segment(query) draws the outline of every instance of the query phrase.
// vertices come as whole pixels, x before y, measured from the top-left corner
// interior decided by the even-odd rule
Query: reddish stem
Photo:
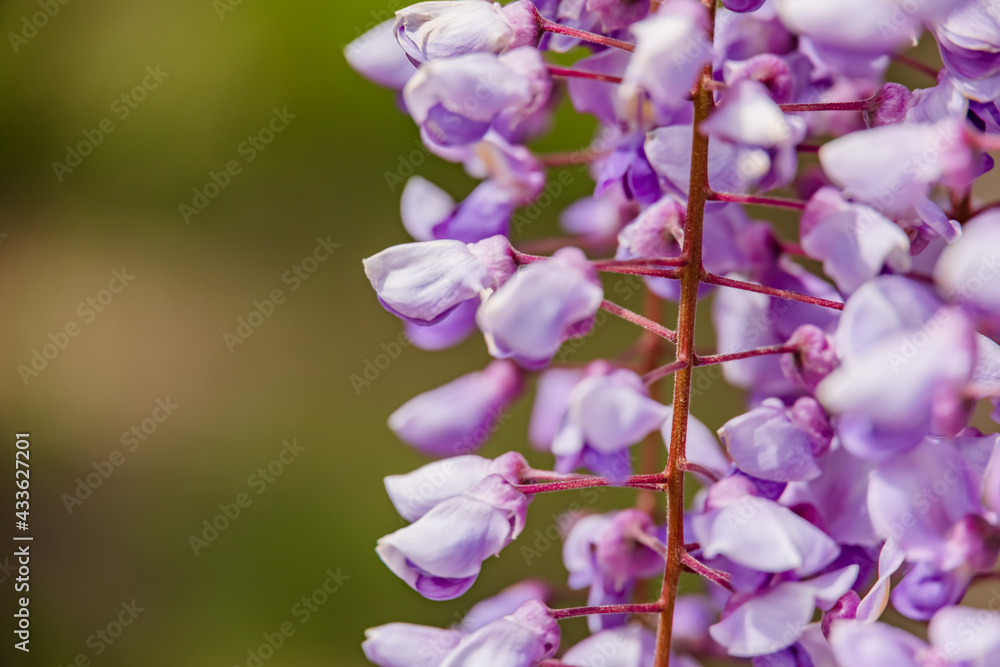
[[[818,153],[822,146],[818,145],[806,144],[799,144],[797,147],[797,151],[803,153]]]
[[[603,300],[601,306],[602,309],[640,326],[644,329],[661,337],[671,342],[675,342],[677,338],[676,333],[660,324],[631,311],[623,307],[606,300]]]
[[[622,83],[622,78],[617,76],[579,70],[546,64],[548,71],[552,76],[568,78],[580,78],[618,84]]]
[[[735,591],[731,582],[731,577],[726,573],[713,569],[702,563],[685,551],[681,556],[681,560],[684,566],[690,571],[701,576],[731,592]]]
[[[870,97],[869,99],[845,102],[794,103],[778,104],[783,111],[788,112],[823,111],[857,111],[866,110],[872,105],[873,101]]]
[[[758,348],[735,353],[697,356],[695,359],[695,366],[704,366],[717,364],[760,356],[778,354],[792,353],[796,352],[799,348],[793,345],[786,345],[782,344]]]
[[[635,51],[635,46],[630,43],[582,30],[562,25],[548,20],[540,15],[536,15],[537,24],[540,29],[551,33],[567,35],[578,39],[596,44],[617,48],[631,52]]]
[[[709,200],[728,202],[782,208],[801,211],[805,208],[806,202],[799,200],[775,197],[767,197],[755,195],[745,195],[730,193],[709,192]]]
[[[644,266],[611,266],[598,269],[604,272],[641,276],[660,277],[670,279],[675,279],[679,277],[680,273],[680,268],[673,268],[667,269]]]
[[[702,249],[705,206],[709,189],[708,171],[709,139],[706,134],[694,131],[692,140],[690,181],[682,254],[688,261],[679,271],[680,285],[676,359],[685,362],[675,373],[672,422],[667,466],[665,472],[669,477],[666,519],[667,527],[667,557],[659,600],[662,608],[657,629],[654,667],[669,667],[670,662],[674,608],[682,566],[681,557],[684,552],[684,473],[681,467],[685,459],[694,357],[695,327],[699,288],[704,270],[702,266]],[[698,127],[709,118],[714,109],[714,101],[710,83],[713,79],[712,65],[706,65],[699,76],[693,96],[693,127]],[[713,42],[717,0],[701,0],[709,13],[707,37],[709,43]]]
[[[630,613],[657,613],[661,611],[662,607],[661,603],[656,602],[654,603],[641,603],[610,605],[593,606],[550,610],[553,618],[558,620],[563,619],[591,615],[617,614]]]
[[[704,272],[702,279],[705,283],[728,287],[768,295],[773,297],[821,306],[837,310],[843,310],[843,303],[803,294],[731,279]]]
[[[714,483],[720,480],[720,476],[713,471],[699,464],[688,461],[686,461],[680,465],[683,471],[700,475]],[[690,545],[685,545],[685,548],[691,548]]]
[[[652,474],[648,475],[633,475],[617,485],[606,478],[600,477],[584,477],[559,481],[530,484],[521,484],[514,487],[525,495],[547,492],[606,486],[614,486],[655,489],[667,481],[665,476],[661,474]]]
[[[599,260],[592,262],[597,270],[608,271],[620,267],[636,267],[655,266],[682,267],[686,265],[687,261],[684,257],[668,257],[664,258],[639,258],[627,260]]]
[[[659,380],[672,374],[688,365],[687,359],[677,359],[677,360],[648,372],[642,376],[643,382],[647,385],[651,385],[655,383]]]

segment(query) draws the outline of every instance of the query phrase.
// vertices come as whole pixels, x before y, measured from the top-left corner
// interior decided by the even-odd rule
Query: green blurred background
[[[557,514],[569,507],[631,505],[630,491],[537,499],[524,538],[491,563],[468,597],[449,603],[426,602],[386,570],[372,551],[376,539],[402,525],[380,486],[383,475],[411,470],[423,461],[389,433],[384,419],[408,398],[488,361],[480,338],[440,354],[406,348],[366,386],[351,384],[402,331],[397,320],[381,310],[361,270],[360,259],[406,239],[398,218],[399,187],[387,185],[386,174],[407,176],[417,130],[395,107],[393,94],[368,83],[345,67],[342,46],[400,5],[366,0],[356,2],[199,0],[152,3],[42,0],[57,11],[36,31],[24,27],[42,9],[36,0],[0,3],[4,47],[0,47],[0,350],[0,432],[8,461],[16,432],[32,433],[32,653],[26,657],[2,641],[2,664],[70,665],[81,655],[95,665],[246,665],[265,637],[289,621],[295,631],[265,665],[366,665],[360,649],[364,628],[396,620],[448,626],[473,602],[529,575],[564,582],[558,544],[546,547]],[[617,353],[636,334],[620,322],[610,321],[567,356],[573,362]],[[740,408],[739,394],[714,381],[695,399],[695,412],[714,429]],[[474,184],[456,166],[429,159],[414,162],[414,170],[462,198]],[[524,233],[527,238],[551,235],[557,212],[589,187],[585,172],[570,167],[570,189]],[[277,288],[287,299],[240,345],[222,338]],[[523,446],[528,405],[523,401],[482,453],[489,456]],[[564,113],[558,133],[542,141],[542,149],[565,150],[585,146],[593,124]],[[180,209],[233,159],[243,166],[198,215],[185,220]],[[250,163],[240,145],[270,123],[275,108],[295,117]],[[190,541],[243,492],[252,500],[216,537],[196,551]],[[282,276],[315,250],[318,237],[340,246],[296,288]],[[304,450],[269,482],[250,477],[273,462],[292,439]],[[338,576],[339,590],[307,615],[295,604],[324,585],[329,570]],[[132,600],[144,611],[112,643],[99,638]],[[135,277],[97,313],[85,300],[106,299],[113,270]],[[99,469],[112,471],[82,502],[67,501],[80,483]],[[9,547],[0,548],[0,581],[6,606],[12,598]],[[101,140],[70,172],[66,150],[89,137]],[[66,344],[36,374],[23,371],[52,340]],[[4,514],[11,503],[13,461],[1,465]],[[145,422],[148,435],[135,449],[122,435]],[[145,99],[128,108],[122,98],[146,79]],[[150,421],[159,400],[177,405],[162,423]],[[12,622],[5,608],[0,635],[9,639]],[[579,619],[565,624],[571,637],[584,631]],[[81,328],[73,339],[59,335],[73,322]],[[529,565],[522,544],[542,552]],[[625,278],[618,295],[636,285]]]

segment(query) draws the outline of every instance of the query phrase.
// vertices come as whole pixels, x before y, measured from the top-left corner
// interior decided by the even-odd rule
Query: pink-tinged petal
[[[722,555],[740,565],[763,572],[778,572],[793,571],[800,576],[809,576],[834,561],[840,550],[836,543],[821,530],[787,508],[760,497],[746,496],[717,511],[693,517],[690,524],[706,558]]]
[[[521,269],[481,305],[477,319],[480,328],[486,336],[491,355],[500,358],[512,357],[534,368],[545,365],[558,350],[564,340],[588,332],[603,297],[603,291],[597,282],[594,271],[581,250],[574,248],[563,248],[546,261],[533,263]]]
[[[495,284],[488,271],[464,242],[448,240],[398,244],[364,260],[365,272],[381,301],[394,312],[405,318],[431,323],[447,313],[464,301],[478,297],[481,291]]]
[[[915,448],[881,463],[872,474],[869,483],[868,506],[873,525],[878,535],[895,539],[911,561],[932,561],[945,555],[947,531],[967,514],[977,514],[980,508],[978,480],[972,478],[968,465],[953,441],[927,439]]]
[[[879,541],[869,520],[867,507],[868,477],[875,464],[853,456],[841,446],[827,453],[822,460],[822,474],[809,482],[794,482],[789,484],[780,499],[782,504],[790,507],[802,504],[811,506],[818,513],[827,532],[837,543],[870,546],[875,546]]]
[[[1000,656],[1000,613],[963,606],[952,606],[941,609],[931,620],[928,627],[928,637],[933,647],[948,657],[952,662],[965,661],[983,661],[974,663],[979,667],[995,666]]]
[[[476,329],[475,317],[479,304],[478,300],[471,299],[461,303],[434,324],[416,324],[410,321],[404,321],[407,337],[415,347],[425,350],[441,350],[449,348],[467,339]]]
[[[345,58],[353,69],[368,79],[381,86],[394,90],[401,90],[417,70],[401,48],[395,38],[394,21],[390,19],[379,24],[347,45],[345,49]]]
[[[527,580],[506,588],[496,595],[475,604],[463,618],[460,624],[461,630],[467,633],[473,632],[496,620],[514,613],[523,604],[534,599],[545,603],[551,596],[551,589],[545,582],[534,580]]]
[[[549,450],[558,433],[569,408],[571,391],[585,376],[585,371],[578,369],[555,368],[546,371],[540,375],[537,385],[536,395],[529,427],[529,441],[536,449]]]
[[[927,645],[909,633],[901,629],[881,623],[864,624],[842,621],[833,624],[830,636],[830,642],[839,665],[847,665],[854,667],[923,667],[922,655],[927,651]]]
[[[822,261],[825,273],[832,278],[842,293],[849,294],[882,272],[883,267],[888,266],[899,272],[906,272],[910,266],[910,242],[905,232],[897,225],[874,209],[864,205],[847,202],[837,190],[825,186],[814,194],[803,212],[801,220],[801,245],[810,257]]]
[[[519,395],[522,388],[521,374],[514,363],[499,361],[491,364],[482,371],[465,375],[442,386],[419,395],[404,404],[389,417],[389,427],[401,440],[425,453],[437,456],[453,456],[470,453],[480,448],[505,419],[504,410]]]
[[[380,667],[438,667],[443,659],[457,646],[463,637],[463,632],[403,623],[393,623],[365,630],[366,639],[362,646],[366,659]]]
[[[825,611],[829,610],[846,594],[851,590],[858,577],[860,567],[856,564],[796,583],[806,588],[813,594],[816,606]]]
[[[860,623],[871,623],[877,621],[888,604],[891,585],[891,577],[902,565],[905,559],[905,554],[893,538],[888,538],[879,554],[878,579],[866,596],[862,599],[857,609],[856,618]]]
[[[814,458],[825,452],[829,446],[832,433],[828,422],[821,433],[814,432],[810,425],[799,420],[794,413],[786,408],[780,399],[767,399],[762,404],[748,412],[729,421],[719,429],[719,434],[737,468],[755,477],[772,481],[806,481],[817,477],[822,473]],[[806,402],[811,402],[813,412],[822,412],[811,398],[802,398],[802,410],[806,410]]]
[[[582,667],[595,664],[599,659],[601,667],[644,667],[652,664],[655,657],[655,649],[656,639],[652,632],[637,622],[624,626],[600,632],[585,639],[568,650],[561,659],[566,665],[578,665]]]
[[[454,57],[464,54],[477,52],[499,54],[509,47],[515,39],[515,28],[506,18],[499,3],[490,3],[479,0],[450,0],[442,1],[419,2],[396,12],[395,31],[400,45],[411,58],[418,62]]]
[[[585,442],[600,453],[610,453],[634,444],[661,426],[669,413],[667,407],[649,398],[640,378],[633,371],[619,370],[609,375],[586,378],[574,387],[567,416],[569,420],[579,425]]]
[[[423,177],[413,176],[407,182],[402,193],[400,206],[403,226],[416,241],[430,241],[435,239],[433,232],[434,227],[450,216],[455,206],[455,202],[445,191]]]
[[[633,100],[643,91],[648,94],[655,104],[665,109],[676,109],[686,104],[696,77],[703,65],[711,61],[712,53],[711,46],[704,37],[707,14],[703,5],[692,0],[674,0],[662,5],[657,13],[631,26],[631,31],[636,37],[636,48],[625,71],[620,92],[624,100]]]
[[[440,663],[440,667],[533,667],[543,660],[552,657],[558,649],[560,637],[559,625],[545,605],[539,601],[534,600],[525,603],[513,613],[489,624],[464,638],[448,655],[446,659]]]
[[[935,279],[946,296],[960,303],[965,303],[982,312],[995,316],[1000,316],[1000,241],[1000,210],[991,210],[977,216],[964,225],[962,238],[944,250],[935,269]]]
[[[523,528],[527,499],[501,478],[494,475],[486,478],[473,490],[442,502],[414,523],[380,539],[376,551],[387,567],[406,583],[429,599],[452,599],[461,595],[473,584],[485,559],[498,554]]]
[[[810,590],[793,582],[786,582],[777,585],[760,595],[753,597],[731,611],[719,622],[709,628],[712,638],[727,649],[729,655],[739,657],[752,657],[774,653],[794,644],[805,627],[810,621],[815,610],[814,597]]]

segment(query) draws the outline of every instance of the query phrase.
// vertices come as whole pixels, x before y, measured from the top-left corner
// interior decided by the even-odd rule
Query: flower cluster
[[[362,75],[395,92],[430,153],[463,166],[479,183],[461,203],[419,175],[409,179],[401,198],[401,221],[413,240],[366,258],[363,267],[383,307],[403,321],[415,346],[437,351],[480,332],[492,361],[484,368],[412,399],[389,417],[390,428],[406,443],[437,461],[386,480],[386,491],[408,525],[379,540],[376,552],[390,570],[426,599],[451,600],[469,591],[485,563],[519,537],[534,494],[599,486],[634,489],[636,508],[579,517],[562,527],[569,589],[587,590],[586,607],[553,608],[549,586],[529,580],[478,604],[457,627],[443,629],[397,623],[371,629],[363,646],[368,659],[380,667],[692,666],[721,658],[762,666],[968,667],[1000,664],[1000,610],[960,606],[975,582],[993,579],[1000,546],[1000,435],[972,428],[1000,415],[1000,202],[980,201],[971,191],[1000,145],[1000,3],[996,0],[722,0],[516,0],[447,0],[415,3],[347,47],[347,60]],[[527,242],[512,235],[512,215],[545,195],[548,168],[571,163],[588,166],[595,185],[592,194],[563,208],[561,237]],[[553,362],[565,342],[591,333],[600,309],[640,327],[637,345],[614,359],[567,365]],[[748,409],[714,433],[690,414],[693,376],[713,364],[748,397]],[[528,440],[553,469],[536,469],[517,451],[489,460],[474,453],[526,388],[534,393]],[[599,129],[587,148],[554,155],[532,151],[566,97],[576,112],[594,117]],[[646,283],[646,311],[638,314],[606,298],[602,274],[630,274]],[[695,348],[695,320],[699,301],[709,301],[716,352]],[[770,207],[796,211],[798,239],[783,238],[770,222],[753,217]],[[560,646],[560,619],[587,615],[591,636],[573,647]],[[944,66],[938,71],[901,52],[921,39],[935,40]],[[899,615],[927,625],[926,641],[878,619],[889,604]],[[683,570],[704,578],[704,594],[676,596]],[[917,90],[886,79],[890,66],[928,80]],[[676,328],[661,324],[662,300],[679,304]],[[650,580],[662,581],[659,599],[642,601]],[[660,381],[673,377],[673,401],[661,400]],[[700,487],[685,509],[685,481]]]

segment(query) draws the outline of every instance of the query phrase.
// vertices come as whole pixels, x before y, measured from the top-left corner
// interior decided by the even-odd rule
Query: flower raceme
[[[518,572],[502,551],[526,530],[529,504],[536,494],[601,487],[636,496],[635,507],[556,516],[569,592],[532,578],[478,603],[451,629],[394,622],[369,630],[362,649],[381,667],[692,667],[724,659],[736,664],[812,667],[981,667],[998,664],[1000,615],[962,605],[980,581],[995,579],[1000,540],[1000,207],[981,183],[1000,147],[1000,15],[994,0],[523,0],[445,0],[414,3],[348,46],[344,55],[357,72],[394,92],[430,154],[462,166],[474,183],[459,199],[419,174],[409,178],[400,201],[402,225],[410,239],[364,259],[364,270],[383,308],[401,319],[415,347],[438,351],[475,336],[483,359],[477,369],[410,399],[388,417],[397,438],[434,461],[384,480],[389,498],[407,525],[378,540],[376,551],[391,572],[426,599],[451,600],[471,590],[482,570]],[[558,202],[563,236],[526,240],[512,222],[520,207],[551,205],[549,168],[572,165],[588,168],[595,186],[577,201]],[[613,357],[559,363],[563,344],[593,333],[600,309],[638,327],[635,344]],[[550,131],[565,110],[588,116],[599,126],[593,137],[567,139],[576,150],[539,154],[532,143]],[[745,405],[724,404],[712,416],[718,436],[690,413],[693,388],[707,390],[715,377],[747,392]],[[489,439],[514,441],[503,424],[531,403],[527,439],[535,452],[477,456]],[[601,275],[626,274],[645,290],[642,313],[615,302]],[[591,635],[572,646],[560,645],[562,620],[586,615]],[[926,641],[879,619],[888,607],[913,621],[929,623]],[[934,41],[944,66],[939,71],[903,52],[919,40]],[[696,320],[709,314],[716,350],[695,345]],[[704,595],[676,595],[683,570],[703,580]],[[798,218],[797,227],[772,225],[769,208]],[[664,301],[676,303],[677,323],[663,323]],[[660,387],[673,377],[672,400]]]

